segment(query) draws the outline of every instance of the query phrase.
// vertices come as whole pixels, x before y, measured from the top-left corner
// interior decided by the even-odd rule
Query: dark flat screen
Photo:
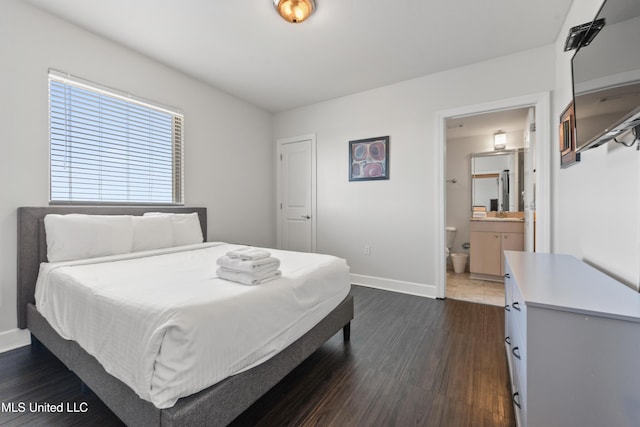
[[[579,48],[572,60],[574,102],[576,121],[576,146],[578,151],[598,146],[640,124],[640,0],[606,0],[594,20],[605,18],[605,25],[589,45]]]

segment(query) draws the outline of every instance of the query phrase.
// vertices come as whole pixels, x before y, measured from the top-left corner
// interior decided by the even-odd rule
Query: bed
[[[282,350],[241,372],[226,378],[193,394],[180,398],[171,406],[160,408],[148,400],[140,398],[138,393],[122,381],[107,372],[100,362],[74,341],[60,337],[58,325],[53,326],[37,309],[35,303],[36,283],[41,262],[48,260],[44,219],[47,214],[79,213],[97,215],[140,215],[150,212],[185,213],[197,212],[204,237],[207,229],[205,208],[157,208],[87,207],[83,208],[63,207],[30,208],[18,208],[18,324],[21,329],[28,328],[35,342],[41,343],[53,353],[71,370],[127,425],[159,425],[164,426],[199,425],[227,425],[331,337],[342,329],[345,342],[350,338],[350,322],[353,317],[353,298],[348,295],[333,308],[327,308],[328,314],[309,325],[309,329]],[[210,242],[205,250],[216,251],[223,249]],[[285,258],[282,268],[286,273]]]

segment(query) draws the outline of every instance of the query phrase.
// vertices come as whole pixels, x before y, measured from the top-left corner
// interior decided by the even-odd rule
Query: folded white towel
[[[217,274],[219,278],[243,284],[244,285],[258,285],[280,277],[282,274],[280,270],[273,270],[261,273],[262,274],[254,274],[225,269],[225,268],[221,267],[217,269]]]
[[[270,252],[266,251],[267,250],[246,246],[228,252],[225,254],[231,258],[246,260],[256,260],[269,257],[271,256]]]
[[[280,265],[280,260],[273,257],[269,257],[252,260],[245,260],[238,258],[232,258],[228,256],[222,256],[217,259],[217,263],[218,265],[227,269],[243,272],[256,273],[269,270],[277,270]]]

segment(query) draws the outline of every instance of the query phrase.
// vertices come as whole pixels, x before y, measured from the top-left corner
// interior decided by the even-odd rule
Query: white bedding
[[[39,311],[63,338],[74,340],[101,363],[108,372],[128,385],[143,399],[150,401],[158,408],[172,407],[179,398],[195,393],[228,377],[264,362],[303,335],[338,305],[349,293],[349,268],[343,259],[325,255],[292,252],[269,249],[281,262],[282,277],[259,286],[246,286],[216,278],[217,258],[240,246],[221,243],[195,245],[105,257],[97,259],[42,264],[36,287],[36,304]]]

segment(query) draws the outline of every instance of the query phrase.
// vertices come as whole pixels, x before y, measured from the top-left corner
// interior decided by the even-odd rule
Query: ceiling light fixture
[[[494,134],[494,146],[495,150],[502,150],[506,148],[506,142],[507,136],[506,132],[505,132],[501,130]]]
[[[273,0],[276,9],[282,18],[291,23],[300,23],[307,19],[314,11],[316,6],[315,4],[315,0]]]

